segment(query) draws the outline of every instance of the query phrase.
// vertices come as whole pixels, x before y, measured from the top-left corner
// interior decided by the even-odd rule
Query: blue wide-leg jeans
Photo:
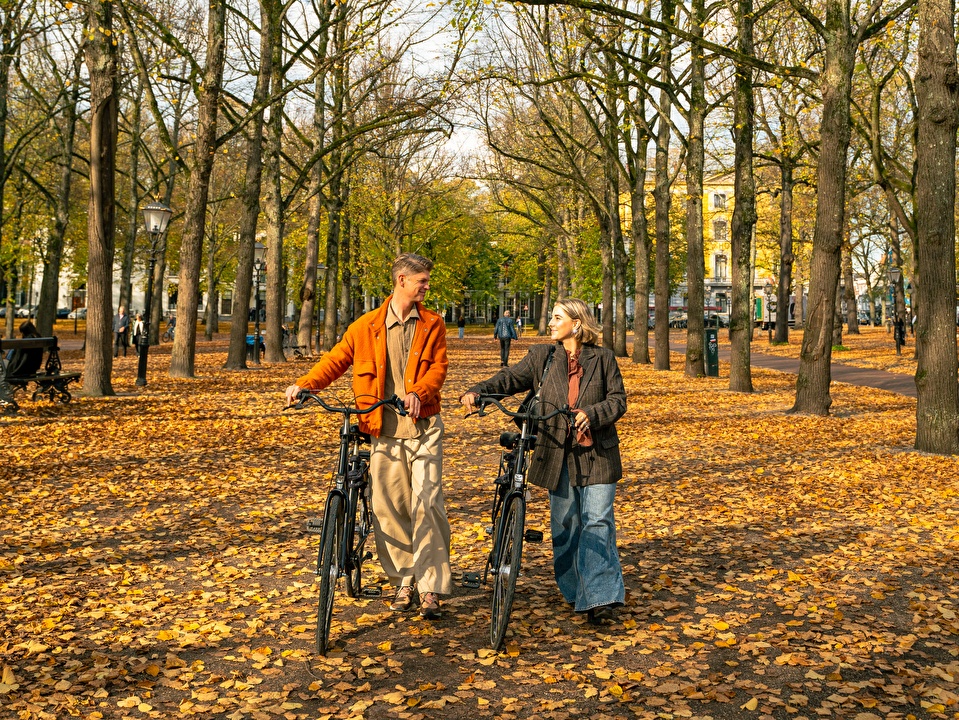
[[[568,466],[564,463],[558,486],[550,495],[551,530],[554,555],[554,571],[557,583],[566,601],[574,605],[577,612],[584,612],[592,608],[605,605],[623,605],[625,597],[624,582],[617,547],[614,515],[615,483],[575,487],[570,486]]]

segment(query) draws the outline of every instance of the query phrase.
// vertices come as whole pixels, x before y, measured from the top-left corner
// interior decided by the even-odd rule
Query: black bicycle
[[[362,563],[373,556],[364,548],[372,529],[372,514],[369,479],[370,450],[361,448],[370,441],[370,437],[351,422],[351,416],[364,414],[386,405],[392,406],[402,415],[406,414],[402,400],[396,396],[378,401],[367,407],[334,407],[309,391],[301,391],[292,409],[301,409],[311,402],[318,404],[327,412],[342,414],[343,421],[340,431],[339,453],[336,471],[327,497],[323,518],[310,518],[307,530],[321,535],[316,571],[320,579],[316,640],[316,653],[324,655],[330,645],[329,638],[335,590],[338,579],[344,576],[346,594],[350,597],[379,597],[379,588],[364,588],[362,582]]]
[[[544,414],[539,414],[539,401],[529,403],[517,412],[509,411],[493,396],[479,396],[475,402],[477,415],[484,416],[489,405],[493,405],[507,415],[519,421],[521,432],[502,432],[498,441],[503,449],[495,482],[491,518],[493,546],[487,560],[483,575],[484,585],[492,572],[492,589],[490,642],[493,649],[499,650],[504,639],[511,611],[517,579],[519,575],[524,541],[542,541],[542,532],[525,529],[527,485],[527,468],[537,440],[536,432],[538,424],[561,414],[572,420],[572,413],[566,406]]]

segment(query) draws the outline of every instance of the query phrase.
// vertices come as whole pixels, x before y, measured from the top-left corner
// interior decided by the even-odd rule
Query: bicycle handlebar
[[[515,412],[508,409],[501,404],[498,399],[492,396],[486,396],[480,395],[476,399],[477,410],[469,415],[477,414],[480,418],[486,415],[486,408],[489,404],[493,404],[501,411],[509,417],[521,419],[525,419],[536,422],[540,422],[548,420],[558,415],[564,415],[572,420],[573,413],[568,406],[556,409],[548,414],[544,415],[535,414],[530,411]]]
[[[372,405],[364,408],[350,407],[335,407],[328,404],[320,397],[306,390],[301,390],[297,395],[297,402],[293,405],[288,406],[283,409],[303,409],[309,401],[318,404],[327,411],[347,415],[359,415],[368,413],[382,406],[388,405],[394,407],[400,415],[405,416],[407,412],[402,399],[395,394],[389,398],[379,400]]]

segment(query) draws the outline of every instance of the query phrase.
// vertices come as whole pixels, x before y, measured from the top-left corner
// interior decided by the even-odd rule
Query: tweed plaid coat
[[[615,422],[626,412],[626,395],[621,373],[612,351],[593,345],[583,345],[579,360],[584,372],[580,385],[580,394],[576,406],[588,415],[593,443],[589,448],[568,441],[569,425],[564,416],[556,416],[540,426],[528,473],[529,483],[552,490],[557,487],[564,459],[568,465],[571,486],[615,483],[622,478],[622,465]],[[534,345],[520,362],[502,370],[493,377],[470,388],[469,392],[485,395],[512,395],[539,387],[550,348],[556,348],[553,360],[547,372],[540,396],[543,414],[566,405],[568,396],[568,361],[565,349],[559,343]]]

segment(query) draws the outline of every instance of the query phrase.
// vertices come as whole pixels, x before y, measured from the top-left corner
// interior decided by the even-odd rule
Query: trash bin
[[[718,332],[717,328],[705,328],[705,368],[707,377],[719,377],[718,337]]]

